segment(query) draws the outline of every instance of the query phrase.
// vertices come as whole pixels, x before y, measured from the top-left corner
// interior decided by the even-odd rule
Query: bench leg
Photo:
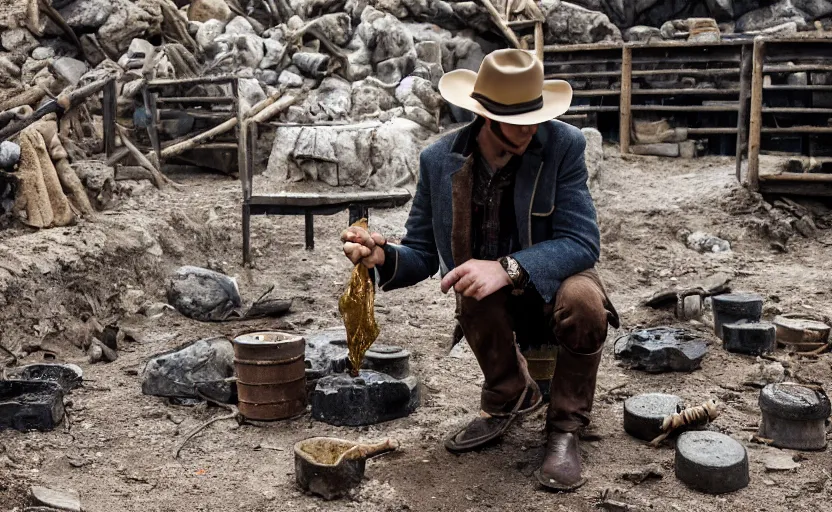
[[[309,250],[314,250],[314,216],[310,213],[305,213],[305,227],[306,249]]]
[[[243,242],[243,260],[244,264],[248,264],[251,262],[250,245],[250,205],[244,203],[242,209],[242,220]]]

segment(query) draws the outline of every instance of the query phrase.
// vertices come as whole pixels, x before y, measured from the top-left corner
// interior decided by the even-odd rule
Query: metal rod
[[[245,199],[242,206],[242,220],[243,242],[243,263],[248,265],[251,261],[250,239],[251,219],[250,205]]]
[[[305,213],[305,234],[306,250],[314,250],[314,216],[310,213]]]

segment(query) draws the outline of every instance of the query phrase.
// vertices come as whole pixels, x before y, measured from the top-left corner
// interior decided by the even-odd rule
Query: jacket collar
[[[477,136],[484,123],[484,119],[479,117],[461,129],[457,132],[451,147],[451,153],[452,173],[458,172],[461,168],[463,163],[470,157],[476,148],[477,140]],[[541,157],[543,146],[541,138],[542,136],[542,126],[532,139],[526,151],[522,157],[523,161],[520,167],[524,167],[529,163],[537,170]]]

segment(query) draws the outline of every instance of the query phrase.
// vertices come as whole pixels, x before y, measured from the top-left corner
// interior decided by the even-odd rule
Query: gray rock
[[[25,28],[11,28],[0,31],[0,43],[5,50],[13,53],[28,54],[40,45],[35,37]]]
[[[287,70],[285,70],[280,73],[278,80],[278,83],[286,86],[287,87],[301,87],[303,84],[303,78],[300,76]]]
[[[80,36],[81,45],[85,55],[92,66],[97,66],[102,62],[107,59],[107,57],[95,34],[84,34]]]
[[[588,127],[581,130],[584,135],[586,142],[586,146],[584,155],[586,166],[588,173],[588,186],[594,187],[600,183],[600,173],[603,163],[604,158],[603,145],[603,138],[601,134],[597,129]]]
[[[256,72],[256,76],[261,82],[266,84],[270,86],[275,86],[278,84],[279,76],[277,72],[273,70],[269,69],[261,69]]]
[[[292,63],[306,76],[316,78],[322,78],[326,73],[330,59],[329,55],[321,53],[305,52],[297,52],[292,57]]]
[[[215,19],[210,19],[202,24],[202,25],[197,32],[196,37],[196,41],[202,48],[207,49],[211,47],[216,39],[221,35],[222,35],[225,27],[225,22]]]
[[[62,420],[65,412],[63,402],[63,390],[58,383],[45,381],[9,380],[0,382],[0,431],[11,429],[22,431],[36,430],[47,431],[54,429]]]
[[[113,2],[109,0],[77,0],[58,11],[70,27],[74,29],[87,32],[97,29],[103,25],[111,14],[113,10]]]
[[[812,20],[832,14],[832,1],[828,0],[792,0],[793,5],[802,12],[806,14],[808,20]]]
[[[351,17],[347,14],[342,12],[340,13],[326,14],[320,18],[316,27],[325,37],[336,45],[341,47],[346,46],[353,36]]]
[[[660,28],[645,26],[635,26],[630,28],[629,28],[623,32],[623,37],[624,41],[633,42],[648,42],[651,40],[659,40],[663,37]]]
[[[62,78],[71,85],[77,85],[81,78],[88,70],[86,63],[78,60],[67,57],[63,57],[58,59],[57,59],[52,63],[51,68],[56,75]]]
[[[193,0],[190,4],[188,10],[188,19],[191,21],[207,22],[213,19],[225,22],[233,15],[225,0]]]
[[[235,397],[235,390],[231,383],[224,380],[234,375],[234,352],[232,343],[227,338],[217,337],[199,340],[176,350],[153,357],[146,365],[142,378],[142,392],[146,395],[182,398],[200,398],[196,390],[213,400],[229,404]]]
[[[620,29],[610,22],[609,17],[604,14],[569,3],[556,0],[544,0],[541,4],[541,8],[546,19],[546,25],[544,33],[545,44],[567,44],[590,43],[606,41],[622,41]]]
[[[649,393],[631,397],[625,400],[623,425],[626,432],[634,437],[646,441],[651,441],[663,433],[661,427],[665,417],[677,412],[683,404],[683,400],[675,395],[660,393]]]
[[[710,494],[720,494],[736,491],[747,486],[750,478],[748,457],[745,447],[735,440],[721,433],[705,431],[682,432],[676,443],[675,470],[677,478],[692,488]]]
[[[805,13],[797,8],[791,0],[781,0],[773,4],[750,12],[744,15],[737,20],[736,28],[737,32],[749,32],[758,31],[781,25],[785,23],[792,22],[805,25]]]
[[[637,331],[620,337],[614,343],[615,358],[623,361],[633,369],[641,370],[651,373],[660,373],[669,371],[690,372],[700,368],[702,360],[707,352],[706,342],[692,333],[682,329],[662,327],[657,327]]]
[[[41,505],[62,511],[75,512],[81,512],[82,509],[79,495],[77,491],[68,489],[64,490],[55,490],[39,486],[33,486],[31,489],[31,495],[35,502]]]
[[[715,236],[702,232],[697,231],[690,234],[687,238],[686,242],[688,247],[701,253],[722,253],[731,251],[730,243],[727,241]]]
[[[317,93],[317,103],[332,120],[337,120],[346,119],[351,111],[352,93],[350,83],[342,79],[334,77],[328,77],[323,79]]]
[[[734,20],[734,9],[733,0],[706,0],[706,3],[712,17],[720,21],[727,20]]]
[[[317,420],[339,426],[358,426],[375,424],[407,416],[418,408],[420,400],[418,381],[413,377],[399,380],[387,375],[369,370],[361,370],[358,377],[354,378],[347,374],[330,375],[319,380],[312,395],[312,417]]]
[[[250,22],[245,18],[241,16],[237,16],[230,21],[225,25],[224,34],[242,35],[257,35]]]
[[[788,454],[777,451],[768,454],[763,459],[763,463],[766,470],[770,472],[777,471],[792,471],[799,468],[801,464],[797,462]]]
[[[123,69],[141,69],[150,62],[156,52],[155,47],[149,42],[145,40],[136,38],[132,40],[127,50],[117,62]]]
[[[41,46],[41,47],[36,48],[32,51],[31,58],[38,60],[46,60],[55,57],[55,52],[53,48]]]
[[[258,67],[265,69],[270,68],[274,68],[280,65],[281,61],[285,55],[285,44],[273,39],[263,39],[265,54]]]
[[[10,58],[11,54],[0,54],[0,73],[3,73],[6,77],[15,79],[20,78],[21,74],[21,67],[17,64]]]
[[[126,51],[134,38],[144,37],[151,30],[159,31],[163,18],[160,7],[154,3],[140,1],[134,2],[127,0],[112,0],[113,11],[105,23],[98,29],[97,40],[111,55],[121,55]]]
[[[8,141],[0,142],[0,169],[4,169],[7,170],[12,168],[20,161],[20,146],[14,142]]]
[[[246,112],[259,102],[266,99],[266,95],[256,78],[252,78],[248,79],[240,79],[238,82],[238,93],[240,104],[240,108],[242,112]]]
[[[215,39],[215,48],[218,54],[216,60],[223,60],[230,71],[234,70],[238,74],[243,74],[241,68],[257,68],[265,55],[265,50],[263,39],[255,35],[247,35],[223,34]],[[228,59],[224,58],[230,54],[232,56]]]
[[[197,267],[187,266],[179,268],[169,281],[167,294],[168,302],[182,314],[190,318],[203,321],[220,321],[225,319],[236,310],[242,307],[242,302],[236,281],[228,276],[209,270]]]

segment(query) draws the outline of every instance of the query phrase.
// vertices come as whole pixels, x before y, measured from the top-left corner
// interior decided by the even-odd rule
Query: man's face
[[[524,153],[536,132],[538,128],[538,125],[525,126],[502,123],[486,119],[486,127],[494,136],[494,142],[501,151],[520,156]]]

